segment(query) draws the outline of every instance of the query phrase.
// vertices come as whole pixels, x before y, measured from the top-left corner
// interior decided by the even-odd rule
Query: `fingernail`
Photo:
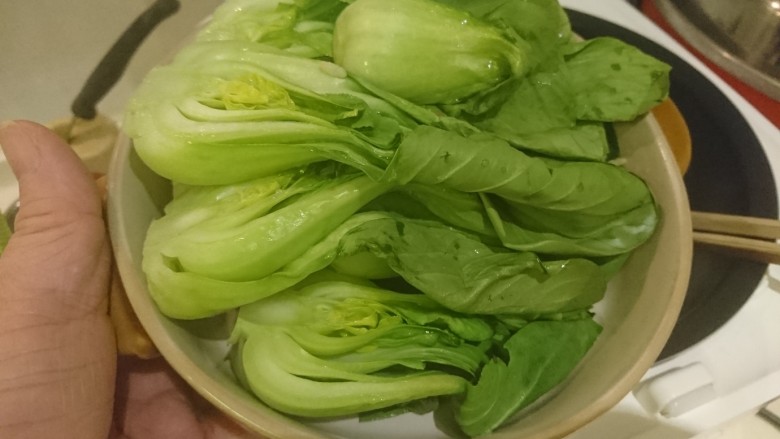
[[[5,120],[0,122],[0,131],[2,131],[16,123],[16,121],[12,120]]]
[[[4,133],[6,129],[16,124],[16,121],[12,120],[3,120],[5,121],[0,121],[0,151],[2,151],[2,138]]]
[[[2,140],[2,136],[4,131],[11,126],[15,124],[15,121],[11,120],[2,120],[4,121],[0,121],[0,157],[4,158]]]
[[[24,121],[20,120],[7,120],[0,122],[0,149],[4,154],[6,160],[11,166],[17,178],[23,173],[31,173],[37,170],[40,159],[40,152],[34,137],[31,137],[31,131],[26,129]]]

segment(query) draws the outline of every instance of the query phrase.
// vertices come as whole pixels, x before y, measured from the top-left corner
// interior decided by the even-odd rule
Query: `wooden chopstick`
[[[693,240],[697,243],[714,246],[726,249],[740,256],[761,262],[775,264],[780,264],[780,245],[775,240],[780,239],[780,220],[774,219],[693,211],[691,215],[693,226]]]

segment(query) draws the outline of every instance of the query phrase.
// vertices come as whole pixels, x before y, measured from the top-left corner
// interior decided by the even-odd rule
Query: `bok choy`
[[[128,105],[124,127],[140,157],[153,171],[172,181],[171,200],[147,231],[142,261],[150,294],[162,313],[174,319],[197,319],[236,312],[229,362],[239,382],[268,406],[303,419],[355,415],[365,419],[432,411],[443,430],[473,437],[488,434],[567,379],[602,331],[592,311],[623,262],[654,233],[660,217],[651,192],[641,179],[620,166],[611,126],[640,117],[668,94],[668,66],[618,39],[576,40],[564,11],[555,0],[226,0],[197,36],[168,63],[150,72]]]

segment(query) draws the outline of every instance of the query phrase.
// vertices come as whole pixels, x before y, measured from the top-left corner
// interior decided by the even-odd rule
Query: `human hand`
[[[123,357],[117,362],[114,331],[107,313],[111,266],[111,251],[102,214],[101,200],[93,178],[69,146],[48,129],[34,123],[18,121],[0,125],[0,143],[20,186],[21,208],[16,218],[15,231],[0,259],[0,437],[5,438],[193,439],[247,438],[252,437],[202,400],[160,359],[149,361]]]

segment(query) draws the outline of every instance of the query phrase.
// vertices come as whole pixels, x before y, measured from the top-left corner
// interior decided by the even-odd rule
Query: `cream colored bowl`
[[[611,283],[605,299],[596,306],[597,320],[605,326],[601,336],[571,378],[533,412],[494,433],[490,438],[558,438],[573,432],[617,404],[634,386],[652,365],[661,351],[676,321],[687,288],[692,256],[690,212],[684,186],[672,154],[655,119],[649,116],[634,123],[618,126],[618,137],[626,167],[647,181],[661,209],[661,224],[654,237],[634,253],[627,264]],[[134,152],[130,141],[124,137],[118,144],[109,174],[109,223],[117,264],[129,298],[141,322],[164,357],[189,384],[207,399],[248,428],[271,438],[299,439],[332,437],[385,439],[398,438],[445,438],[434,428],[432,417],[410,414],[386,420],[360,424],[356,421],[304,422],[289,418],[270,409],[238,385],[225,359],[229,329],[227,320],[220,318],[190,322],[174,321],[160,314],[149,296],[141,266],[142,245],[149,222],[160,215],[162,207],[170,197],[170,184],[148,169]]]

